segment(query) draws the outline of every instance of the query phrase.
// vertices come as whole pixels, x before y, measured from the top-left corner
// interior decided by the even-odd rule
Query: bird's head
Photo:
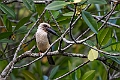
[[[57,36],[59,36],[51,27],[48,23],[40,23],[40,26],[39,24],[38,29],[41,29],[45,31],[45,32],[49,32]]]

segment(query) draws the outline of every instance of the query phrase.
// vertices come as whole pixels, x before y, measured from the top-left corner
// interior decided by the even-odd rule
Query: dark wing
[[[47,56],[48,61],[50,65],[55,65],[55,63],[52,57],[53,56]],[[47,37],[48,37],[49,44],[51,44],[50,37],[48,33]],[[51,46],[50,51],[52,51],[52,47]]]

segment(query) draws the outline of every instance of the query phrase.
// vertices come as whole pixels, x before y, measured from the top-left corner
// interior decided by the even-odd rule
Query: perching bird
[[[48,37],[49,36],[48,32],[52,33],[53,34],[58,36],[58,35],[51,27],[48,23],[40,23],[40,25],[38,27],[36,34],[36,38],[37,46],[39,50],[39,51],[43,53],[44,52],[49,48],[50,48],[50,41]],[[50,65],[55,65],[55,61],[54,63],[52,56],[47,56],[48,61]]]

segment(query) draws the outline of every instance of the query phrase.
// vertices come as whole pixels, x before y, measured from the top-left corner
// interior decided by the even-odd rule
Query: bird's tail
[[[52,57],[53,56],[47,56],[48,61],[50,65],[55,65],[55,63]]]

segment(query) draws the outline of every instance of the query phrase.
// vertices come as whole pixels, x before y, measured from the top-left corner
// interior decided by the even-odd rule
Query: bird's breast
[[[47,33],[43,31],[37,31],[36,34],[36,38],[37,46],[40,51],[45,52],[50,46],[47,35]]]

